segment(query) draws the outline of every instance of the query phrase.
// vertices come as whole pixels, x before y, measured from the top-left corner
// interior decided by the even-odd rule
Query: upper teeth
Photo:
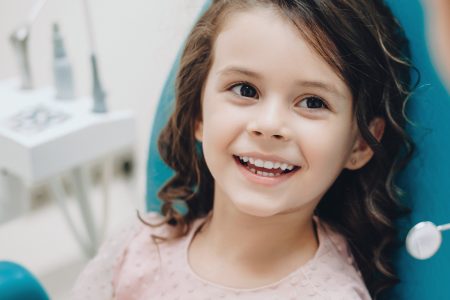
[[[295,167],[286,163],[275,162],[269,161],[265,161],[260,159],[256,159],[251,157],[243,156],[239,156],[240,159],[245,162],[249,162],[254,165],[258,167],[263,167],[267,169],[274,169],[279,168],[284,171],[286,169],[290,171]]]

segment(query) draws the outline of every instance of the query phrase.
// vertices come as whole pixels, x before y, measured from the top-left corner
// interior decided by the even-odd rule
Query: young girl
[[[162,216],[152,213],[141,217],[139,221],[105,243],[97,256],[81,275],[73,291],[75,299],[370,299],[397,281],[389,258],[396,236],[394,221],[402,211],[397,201],[399,191],[393,183],[394,176],[408,159],[413,145],[404,130],[405,122],[403,111],[408,95],[409,78],[408,47],[402,31],[388,8],[379,0],[215,0],[193,29],[185,46],[176,85],[176,108],[158,140],[161,156],[176,173],[158,193],[163,202]],[[181,213],[179,203],[185,203],[188,212]]]

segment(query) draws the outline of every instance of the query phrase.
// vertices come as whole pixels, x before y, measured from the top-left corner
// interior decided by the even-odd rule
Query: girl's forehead
[[[299,28],[279,12],[271,8],[260,8],[235,12],[228,15],[226,20],[217,36],[214,46],[213,64],[211,70],[215,75],[230,75],[239,71],[260,79],[267,79],[272,78],[285,83],[296,83],[301,82],[325,88],[328,92],[333,91],[335,95],[345,98],[351,98],[351,93],[346,84],[329,64],[304,37]]]

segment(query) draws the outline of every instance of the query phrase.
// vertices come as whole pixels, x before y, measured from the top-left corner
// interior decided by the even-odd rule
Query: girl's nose
[[[259,110],[253,119],[249,121],[247,128],[248,133],[252,136],[267,139],[273,140],[286,141],[290,139],[289,135],[289,131],[286,125],[286,112],[282,112],[281,105],[277,104],[275,105],[266,103],[264,109]]]

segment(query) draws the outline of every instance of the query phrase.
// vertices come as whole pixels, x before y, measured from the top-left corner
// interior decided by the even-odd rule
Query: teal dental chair
[[[18,264],[7,261],[0,261],[0,299],[5,300],[49,300],[48,296],[36,278],[27,270]]]
[[[411,163],[398,179],[398,184],[406,191],[405,203],[413,209],[411,215],[400,222],[403,237],[414,224],[423,221],[431,221],[437,225],[450,223],[450,191],[448,187],[450,182],[450,96],[447,92],[431,62],[430,54],[426,40],[423,9],[419,0],[388,0],[389,4],[403,26],[410,41],[413,63],[419,69],[421,77],[420,85],[410,102],[407,113],[408,117],[417,125],[408,126],[408,131],[416,142],[417,152]],[[450,286],[447,281],[450,276],[450,235],[448,231],[442,233],[443,241],[439,251],[430,259],[422,261],[416,260],[407,254],[404,246],[398,251],[396,261],[401,282],[389,295],[389,299],[400,299],[417,300],[427,299],[431,300],[450,299]]]
[[[410,101],[407,114],[416,125],[407,127],[417,145],[417,153],[410,165],[399,177],[397,183],[406,192],[405,203],[412,208],[412,214],[399,223],[403,242],[409,228],[420,221],[429,220],[437,224],[442,224],[450,222],[450,189],[447,188],[450,182],[450,160],[447,155],[450,151],[450,98],[439,79],[431,62],[424,31],[424,22],[423,11],[419,0],[386,0],[404,28],[410,41],[413,60],[414,65],[419,69],[421,77],[420,87]],[[427,261],[417,261],[407,254],[404,246],[398,251],[396,262],[401,280],[400,284],[386,295],[385,299],[431,300],[450,299],[450,285],[446,282],[450,275],[450,236],[444,234],[444,242],[436,255]],[[147,210],[160,211],[160,201],[157,196],[158,190],[173,174],[160,158],[157,148],[157,139],[170,114],[174,98],[174,83],[179,62],[179,54],[163,89],[152,129],[149,151],[149,157],[147,171]],[[211,1],[207,0],[203,9],[207,8]]]

